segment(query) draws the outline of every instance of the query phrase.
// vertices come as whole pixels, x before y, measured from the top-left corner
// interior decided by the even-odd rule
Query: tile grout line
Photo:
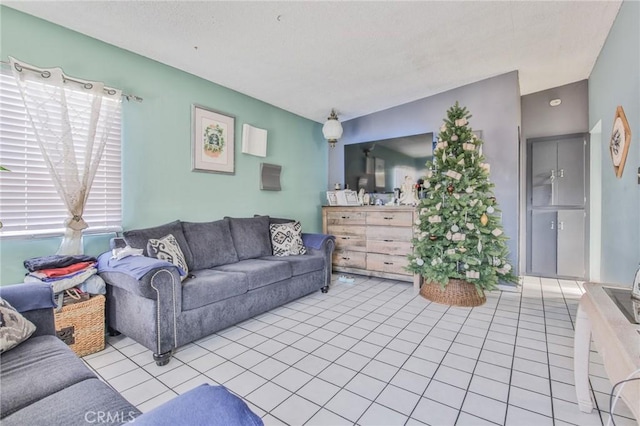
[[[473,379],[477,366],[480,361],[480,357],[486,343],[491,326],[496,317],[496,313],[498,310],[499,305],[504,293],[503,294],[502,290],[499,296],[489,324],[489,329],[487,330],[487,334],[484,339],[478,357],[475,361],[475,364],[472,372],[471,373],[471,378],[468,385],[456,417],[455,423],[457,423],[459,419],[462,412],[463,406],[469,392],[476,393],[471,391],[470,392],[471,383]],[[507,402],[505,402],[506,407],[505,409],[504,420],[503,424],[506,424],[506,419],[508,408]],[[515,340],[514,343],[514,353],[512,356],[512,360],[511,373],[513,370],[513,360],[515,356]],[[479,416],[476,416],[488,421],[491,421]],[[520,297],[520,305],[521,303],[521,295]],[[507,395],[507,401],[508,399],[508,393]],[[472,415],[474,414],[468,413],[466,413]],[[517,327],[516,332],[517,334]]]

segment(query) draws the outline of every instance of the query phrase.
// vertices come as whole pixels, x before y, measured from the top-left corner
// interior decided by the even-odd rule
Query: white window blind
[[[2,69],[0,73],[0,164],[11,172],[0,172],[0,220],[3,225],[0,229],[0,236],[59,235],[64,234],[64,221],[68,215],[67,209],[57,192],[50,176],[39,148],[15,80],[10,70]],[[95,176],[85,208],[83,217],[90,227],[84,233],[90,233],[121,230],[121,103],[103,97],[102,108],[112,108],[117,119],[108,136],[104,152]],[[81,158],[85,147],[75,145],[76,158]],[[81,88],[67,100],[72,104],[74,96],[82,96]],[[61,117],[60,111],[50,110],[50,117]],[[61,124],[54,119],[54,125]]]

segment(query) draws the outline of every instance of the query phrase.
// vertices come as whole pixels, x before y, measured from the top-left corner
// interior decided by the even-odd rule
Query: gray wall
[[[588,115],[588,80],[583,80],[577,82],[522,96],[522,142],[526,144],[526,139],[588,132],[589,128]],[[558,107],[551,107],[548,101],[559,98],[563,101]]]
[[[372,140],[430,132],[438,133],[448,108],[458,101],[469,109],[473,116],[470,120],[470,124],[474,130],[482,130],[484,142],[483,152],[491,166],[491,179],[495,184],[495,194],[503,214],[503,224],[505,232],[509,239],[510,260],[517,272],[518,262],[519,178],[520,174],[519,157],[520,95],[517,70],[509,73],[464,86],[436,95],[348,121],[343,123],[344,132],[339,144],[329,152],[329,173],[327,185],[344,181],[344,170],[343,145]]]
[[[625,0],[622,6],[589,78],[589,126],[594,127],[601,121],[602,134],[601,140],[596,140],[592,137],[591,143],[600,148],[602,200],[601,241],[601,281],[630,286],[636,269],[640,261],[640,187],[637,183],[637,170],[640,164],[640,2]],[[632,132],[632,138],[623,174],[619,180],[614,174],[608,147],[615,112],[618,105],[623,107]]]
[[[577,82],[523,96],[521,97],[522,113],[521,168],[523,172],[521,181],[520,220],[522,228],[520,243],[520,269],[525,272],[525,263],[527,256],[525,224],[526,224],[526,144],[527,139],[589,132],[588,107],[588,80],[583,80]],[[559,106],[551,107],[548,101],[559,98],[563,101]]]

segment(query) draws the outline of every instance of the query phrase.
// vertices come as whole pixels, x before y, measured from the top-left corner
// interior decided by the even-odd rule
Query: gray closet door
[[[557,255],[556,212],[540,211],[532,211],[531,259],[531,272],[536,274],[549,275],[556,275],[556,271]]]
[[[553,204],[564,206],[583,206],[585,201],[585,145],[583,136],[576,138],[560,141],[557,146],[557,167],[554,192],[556,197]]]
[[[561,210],[557,212],[557,225],[558,229],[557,240],[557,275],[575,277],[585,277],[585,219],[583,210]]]
[[[532,173],[531,178],[532,198],[531,202],[533,207],[549,206],[554,204],[553,194],[553,190],[556,173],[557,161],[557,141],[551,139],[550,141],[538,142],[532,144]]]

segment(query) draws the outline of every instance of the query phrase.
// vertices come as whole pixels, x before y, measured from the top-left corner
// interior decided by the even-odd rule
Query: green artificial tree
[[[426,282],[437,283],[444,288],[450,279],[459,279],[474,284],[480,295],[485,290],[493,290],[499,281],[518,282],[507,259],[508,255],[505,236],[500,220],[500,211],[492,191],[494,186],[489,179],[490,168],[480,150],[483,143],[474,133],[468,122],[471,114],[457,103],[447,111],[447,116],[440,130],[432,161],[426,163],[428,171],[423,183],[428,195],[420,201],[416,223],[416,236],[413,240],[414,252],[410,255],[407,269],[424,277]]]

